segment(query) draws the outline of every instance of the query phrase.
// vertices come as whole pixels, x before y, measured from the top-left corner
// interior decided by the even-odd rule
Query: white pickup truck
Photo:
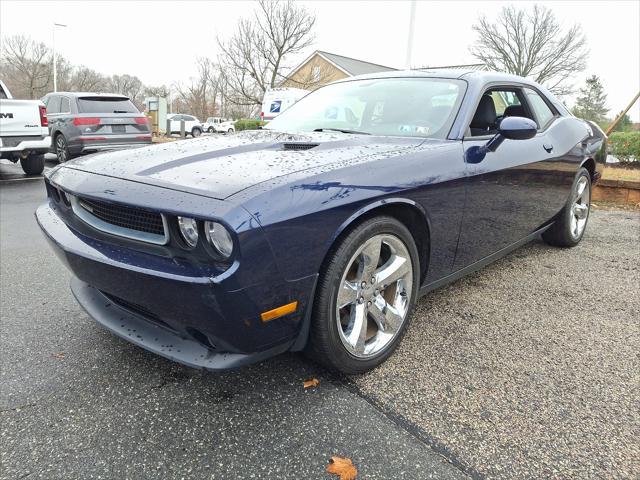
[[[27,175],[39,175],[44,170],[45,160],[44,155],[51,149],[51,141],[46,114],[46,108],[43,102],[39,100],[20,100],[14,99],[4,83],[0,80],[0,158],[4,158],[16,163],[20,161],[21,167]]]

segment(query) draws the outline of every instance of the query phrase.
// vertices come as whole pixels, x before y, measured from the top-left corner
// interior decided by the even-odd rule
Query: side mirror
[[[537,124],[531,119],[523,117],[517,117],[505,117],[500,123],[498,133],[507,139],[514,140],[524,140],[532,138],[537,134]]]
[[[527,117],[505,117],[500,123],[497,134],[492,138],[483,146],[474,146],[469,148],[465,154],[465,159],[467,163],[476,164],[481,162],[485,157],[488,152],[495,152],[505,139],[514,140],[524,140],[533,138],[537,132],[537,124],[532,120]]]

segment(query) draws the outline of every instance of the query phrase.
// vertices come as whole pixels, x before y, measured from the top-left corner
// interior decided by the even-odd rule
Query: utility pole
[[[640,97],[640,93],[639,91],[636,95],[628,105],[613,121],[608,127],[605,133],[607,136],[614,130],[617,125]]]
[[[412,51],[414,31],[415,21],[416,4],[416,0],[411,0],[410,16],[409,21],[409,29],[407,46],[405,68],[407,69],[411,69],[412,61]]]
[[[56,48],[55,37],[56,27],[67,27],[67,25],[53,22],[53,27],[53,88],[54,92],[57,92],[57,61]]]

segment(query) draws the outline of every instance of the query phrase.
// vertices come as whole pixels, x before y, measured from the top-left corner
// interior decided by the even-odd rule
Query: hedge
[[[259,120],[251,119],[240,119],[235,122],[235,131],[250,130],[256,130],[259,126],[263,126],[265,123]]]
[[[610,153],[621,162],[640,162],[640,131],[634,131],[632,132],[614,132],[609,135],[609,141],[608,139]]]

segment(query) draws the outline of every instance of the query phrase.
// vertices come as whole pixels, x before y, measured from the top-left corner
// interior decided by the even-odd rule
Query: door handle
[[[543,147],[547,153],[551,153],[553,150],[553,145],[549,144],[544,144]]]

